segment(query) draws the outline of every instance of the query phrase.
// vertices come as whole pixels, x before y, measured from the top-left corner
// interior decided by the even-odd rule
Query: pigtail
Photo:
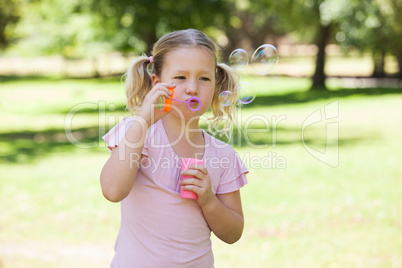
[[[127,109],[133,114],[139,110],[145,97],[152,87],[152,79],[150,74],[147,68],[150,63],[150,59],[145,56],[141,56],[132,63],[127,72],[123,75],[122,79],[126,78],[125,79],[125,85],[127,101]]]
[[[217,129],[219,125],[223,124],[223,131],[220,136],[224,135],[230,139],[230,136],[233,125],[233,115],[236,108],[237,93],[235,89],[239,79],[238,74],[231,68],[225,64],[218,63],[216,70],[216,88],[211,106],[212,111],[214,115],[211,123],[208,128],[210,132],[214,132],[213,129]],[[230,91],[232,100],[231,104],[227,106],[224,106],[220,103],[219,98],[220,93],[224,91]]]

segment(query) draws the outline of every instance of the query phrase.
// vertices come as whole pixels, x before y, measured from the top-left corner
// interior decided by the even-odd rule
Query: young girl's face
[[[160,77],[153,76],[153,81],[155,85],[157,82],[168,83],[173,82],[176,86],[173,98],[185,101],[192,97],[198,97],[202,103],[200,110],[194,112],[189,109],[185,103],[173,101],[172,105],[177,107],[182,112],[186,120],[194,116],[199,116],[205,113],[211,105],[212,100],[215,88],[215,58],[206,49],[195,47],[193,48],[181,48],[167,53],[165,57],[161,75]],[[172,112],[176,113],[176,109],[172,109]]]

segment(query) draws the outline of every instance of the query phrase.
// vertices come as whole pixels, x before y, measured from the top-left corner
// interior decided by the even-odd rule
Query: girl
[[[127,106],[137,116],[125,118],[103,137],[112,154],[103,167],[100,178],[102,190],[105,197],[112,202],[121,202],[121,224],[115,247],[115,255],[110,267],[214,267],[214,261],[211,249],[210,230],[223,241],[229,243],[234,243],[241,237],[244,222],[239,188],[247,183],[245,175],[248,171],[236,152],[228,145],[214,138],[199,128],[199,118],[211,107],[214,117],[214,125],[218,125],[225,113],[230,121],[233,106],[224,107],[220,105],[218,98],[220,92],[227,90],[234,91],[237,75],[225,65],[217,63],[217,45],[200,31],[189,29],[170,33],[161,38],[153,47],[153,56],[140,58],[134,62],[126,74],[126,94],[128,99]],[[185,101],[192,97],[199,97],[202,105],[198,111],[191,111],[185,103],[173,101],[170,112],[155,108],[160,97],[170,99],[174,88],[174,99]],[[190,165],[187,170],[181,172],[181,158],[193,158],[203,160],[203,164]],[[197,194],[197,200],[180,198],[180,187]],[[146,69],[150,63],[152,67],[151,75]],[[181,176],[192,176],[192,178],[180,180]]]

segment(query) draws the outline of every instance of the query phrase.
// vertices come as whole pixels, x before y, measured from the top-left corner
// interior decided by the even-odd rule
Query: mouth
[[[201,107],[201,100],[197,97],[192,97],[188,99],[184,102],[186,102],[189,109],[195,112],[196,111],[198,111]]]
[[[190,100],[190,106],[198,106],[199,104],[200,103],[196,100]]]

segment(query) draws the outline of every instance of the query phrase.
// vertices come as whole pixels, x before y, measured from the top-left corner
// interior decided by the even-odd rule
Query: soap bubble
[[[241,49],[237,49],[232,52],[229,57],[229,65],[234,69],[238,71],[240,71],[244,69],[248,64],[249,60],[246,50],[239,48]]]
[[[254,87],[250,83],[246,82],[241,82],[235,86],[237,87],[235,88],[238,96],[238,103],[241,104],[248,104],[252,102],[255,98],[256,94]]]
[[[228,106],[232,104],[232,99],[233,97],[232,92],[228,91],[224,91],[220,93],[218,99],[221,105],[226,106]]]
[[[265,44],[256,49],[252,56],[251,61],[251,65],[256,73],[263,75],[270,73],[275,67],[279,60],[279,56],[276,48],[273,46],[269,44]]]

